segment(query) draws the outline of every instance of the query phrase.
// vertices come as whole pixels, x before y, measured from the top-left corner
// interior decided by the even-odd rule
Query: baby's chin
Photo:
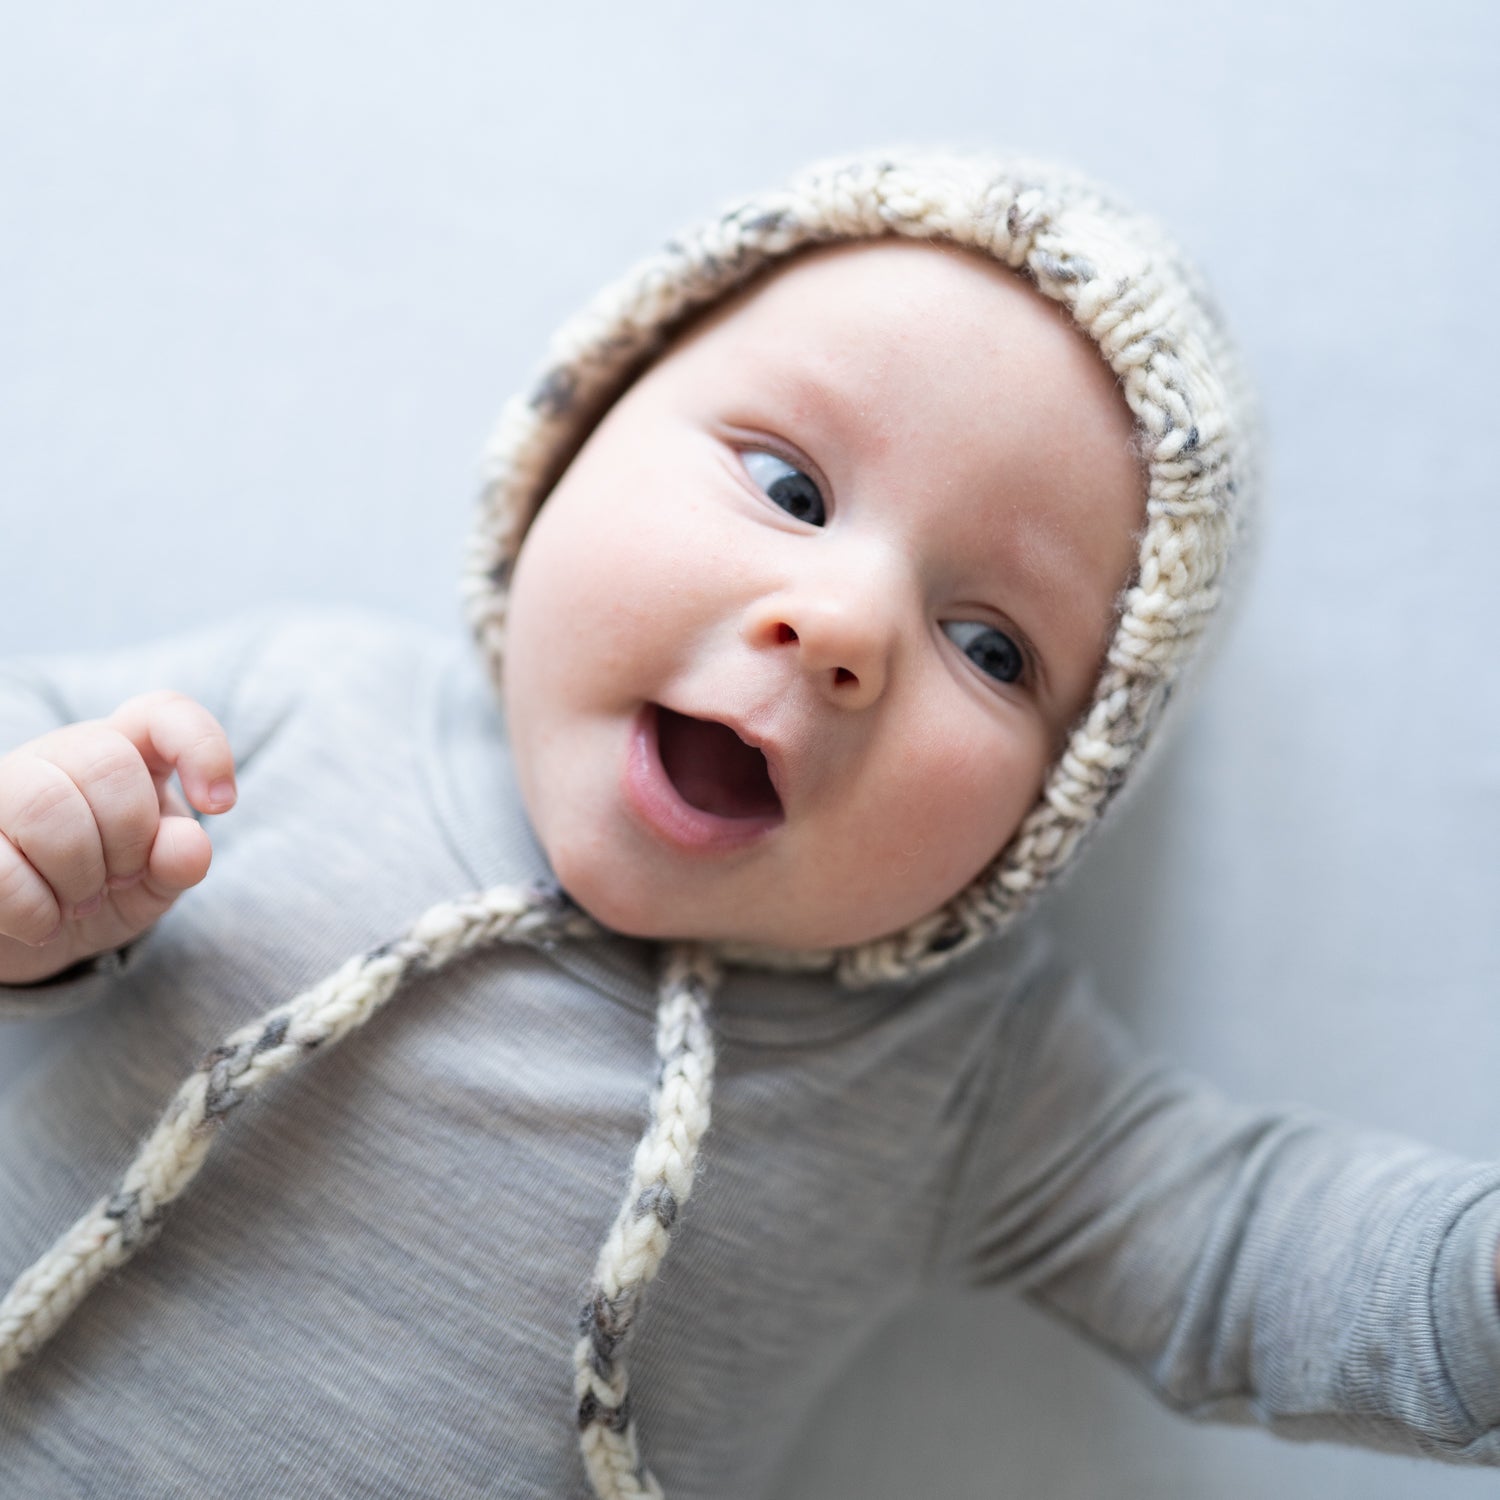
[[[916,911],[906,920],[875,925],[852,914],[808,911],[747,910],[745,902],[728,899],[721,903],[704,899],[701,889],[696,900],[663,899],[637,882],[615,882],[599,878],[600,872],[587,865],[571,867],[565,859],[555,873],[567,896],[598,924],[625,937],[664,942],[695,942],[810,955],[856,946],[894,933],[926,913]]]

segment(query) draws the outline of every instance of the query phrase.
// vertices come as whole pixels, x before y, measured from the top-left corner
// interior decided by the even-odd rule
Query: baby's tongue
[[[665,708],[658,709],[658,741],[661,760],[667,775],[682,798],[695,808],[726,818],[745,818],[779,813],[780,801],[771,783],[763,753],[743,742],[726,724],[686,717]]]

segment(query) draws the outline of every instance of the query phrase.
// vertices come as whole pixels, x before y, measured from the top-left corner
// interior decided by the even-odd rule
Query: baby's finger
[[[34,946],[44,943],[61,929],[61,911],[50,887],[9,840],[0,834],[0,937],[13,938]]]
[[[87,803],[95,824],[105,866],[94,889],[77,898],[85,904],[103,893],[106,876],[112,889],[142,876],[159,821],[158,797],[153,780],[141,755],[126,735],[106,724],[89,721],[42,737],[28,747],[33,755],[57,766],[76,786]]]
[[[153,927],[187,888],[201,881],[208,869],[212,852],[207,833],[192,817],[163,817],[153,846],[144,878],[126,888],[112,891],[101,915],[113,918],[109,924],[95,932],[84,931],[88,951],[96,952],[128,942]]]
[[[233,806],[236,796],[233,756],[223,728],[206,708],[181,693],[164,690],[136,696],[124,703],[104,721],[127,736],[142,756],[153,777],[159,780],[177,771],[189,803],[203,813],[221,813]]]
[[[183,891],[200,882],[206,876],[212,857],[212,846],[207,832],[191,817],[166,816],[162,818],[150,854],[146,878],[141,884],[144,894],[161,902],[164,910]],[[120,901],[129,893],[121,893]]]
[[[48,886],[65,916],[71,915],[78,905],[87,903],[105,887],[106,868],[99,830],[91,806],[68,772],[34,748],[47,743],[47,737],[4,759],[5,774],[0,776],[0,831]]]

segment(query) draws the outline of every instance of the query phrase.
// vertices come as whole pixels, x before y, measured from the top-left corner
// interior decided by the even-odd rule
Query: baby
[[[98,662],[20,663],[1,686],[0,974],[14,1009],[100,1003],[95,1018],[0,1100],[0,1249],[21,1277],[0,1309],[0,1469],[16,1494],[55,1494],[76,1474],[113,1493],[510,1496],[763,1495],[809,1401],[872,1327],[930,1284],[1010,1284],[1083,1326],[1178,1406],[1287,1431],[1500,1463],[1499,1172],[1291,1113],[1234,1109],[1201,1085],[1138,1058],[1027,916],[1135,772],[1219,599],[1254,480],[1249,421],[1230,354],[1196,282],[1157,233],[1075,178],[1034,164],[920,157],[827,166],[669,246],[562,331],[543,379],[503,420],[467,586],[489,681],[445,645],[361,616],[258,617],[206,638]],[[242,805],[210,841],[169,783],[202,815]],[[197,1174],[158,1242],[131,1259]],[[219,1124],[261,1089],[207,1161]]]

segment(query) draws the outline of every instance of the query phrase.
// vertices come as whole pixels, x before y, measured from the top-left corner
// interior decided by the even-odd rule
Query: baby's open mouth
[[[764,753],[743,741],[726,723],[691,718],[657,706],[657,734],[660,759],[668,779],[685,802],[702,811],[728,819],[760,818],[781,815],[781,803],[771,781]]]

